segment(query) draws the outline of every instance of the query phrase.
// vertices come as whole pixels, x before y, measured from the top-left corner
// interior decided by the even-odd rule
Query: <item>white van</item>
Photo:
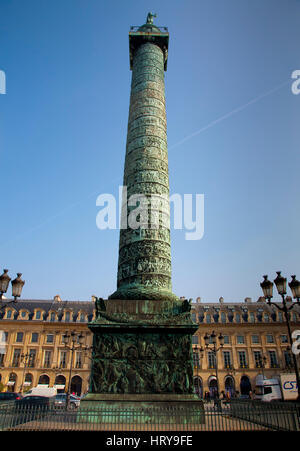
[[[24,394],[24,397],[31,396],[37,396],[52,397],[56,396],[57,392],[57,389],[53,387],[49,387],[44,385],[36,385],[38,386],[34,387]]]
[[[270,401],[277,400],[292,401],[297,399],[298,394],[296,378],[295,374],[282,374],[277,378],[275,377],[271,379],[266,379],[261,375],[256,376],[256,390],[255,399],[268,402]]]
[[[271,379],[265,379],[261,376],[257,376],[256,381],[255,395],[255,399],[256,399],[267,402],[278,400],[282,400],[282,396],[280,384],[279,380],[275,378]]]

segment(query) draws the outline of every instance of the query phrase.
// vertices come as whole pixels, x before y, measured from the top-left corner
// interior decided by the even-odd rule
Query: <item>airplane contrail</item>
[[[290,82],[290,80],[288,80],[274,88],[258,96],[253,99],[229,112],[214,120],[208,124],[169,147],[169,150],[179,146],[190,139],[196,136],[219,123],[226,119],[243,110],[249,106],[257,102],[263,98],[268,96],[277,91]],[[34,231],[42,227],[60,216],[66,212],[66,211],[75,207],[82,203],[82,202],[87,199],[98,193],[94,191],[95,192],[91,193],[85,198],[80,201],[70,204],[64,208],[59,212],[48,218],[42,222],[24,232],[10,240],[0,244],[0,247],[21,238],[25,235]]]
[[[249,106],[257,102],[263,98],[268,96],[272,94],[280,89],[284,86],[291,82],[288,80],[274,88],[258,96],[253,99],[229,112],[218,118],[214,120],[205,126],[194,132],[173,145],[169,147],[169,151],[170,150],[182,144],[188,140],[196,136],[226,119],[243,110]]]

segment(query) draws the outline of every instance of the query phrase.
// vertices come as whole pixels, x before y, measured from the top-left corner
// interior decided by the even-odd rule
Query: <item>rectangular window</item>
[[[213,352],[209,351],[208,354],[208,365],[210,369],[212,369],[216,368],[216,361],[215,354]]]
[[[271,368],[276,368],[278,367],[278,363],[277,358],[276,351],[269,351],[270,363]]]
[[[262,368],[262,355],[260,351],[254,351],[254,359],[256,368]]]
[[[23,342],[23,338],[24,336],[23,332],[17,332],[16,338],[16,342],[21,343]]]
[[[252,335],[251,340],[252,340],[252,344],[258,344],[260,343],[259,336],[260,335]]]
[[[281,343],[288,343],[288,336],[286,335],[281,335]]]
[[[20,363],[20,361],[21,349],[14,349],[14,351],[12,363],[12,367],[19,367]]]
[[[36,318],[37,320],[41,319],[41,312],[39,309],[36,313]]]
[[[231,355],[232,354],[228,351],[223,351],[223,358],[224,364],[224,368],[232,368]]]
[[[35,332],[33,332],[31,336],[31,343],[38,343],[38,340],[39,334]]]
[[[60,356],[60,360],[59,367],[62,368],[66,368],[67,355],[67,351],[61,351]]]
[[[248,366],[247,362],[246,351],[238,351],[239,364],[240,368],[247,368]]]
[[[198,368],[200,367],[200,363],[199,354],[198,352],[193,352],[193,364],[194,368]]]
[[[270,343],[274,343],[274,338],[272,334],[267,334],[266,337],[266,342],[270,344]]]
[[[243,344],[245,343],[245,339],[243,335],[238,335],[237,338],[237,344]]]
[[[50,368],[51,364],[51,360],[52,352],[50,351],[45,351],[44,356],[44,367],[46,368]]]
[[[28,362],[27,366],[30,368],[34,368],[35,366],[36,353],[36,349],[30,349],[28,358]]]
[[[49,343],[50,344],[54,342],[54,335],[52,334],[47,334],[46,339],[46,343]]]
[[[284,356],[285,366],[287,368],[291,368],[293,365],[292,358],[291,354],[289,350],[285,350],[284,352]]]
[[[193,335],[192,338],[192,344],[198,344],[198,335]]]
[[[224,335],[224,344],[230,344],[230,339],[229,335]]]
[[[75,367],[78,368],[82,368],[82,353],[80,352],[76,352],[76,360]]]

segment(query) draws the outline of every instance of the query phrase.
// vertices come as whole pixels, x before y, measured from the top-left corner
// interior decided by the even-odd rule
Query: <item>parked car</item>
[[[13,401],[19,400],[22,399],[22,395],[20,393],[12,392],[1,392],[0,395],[0,403],[4,402]]]
[[[37,396],[31,395],[33,396],[29,396],[23,397],[23,398],[16,401],[16,410],[21,409],[37,407],[42,409],[45,410],[49,410],[50,407],[53,406],[53,401],[54,400],[49,397],[41,396]]]
[[[15,426],[24,423],[43,418],[49,413],[53,406],[53,399],[43,396],[27,396],[15,402],[14,413],[11,426]]]
[[[24,397],[31,396],[35,396],[54,397],[57,393],[57,389],[53,387],[50,387],[42,385],[37,385],[39,386],[34,387],[28,391],[24,395]]]
[[[67,394],[63,393],[60,393],[55,396],[54,405],[57,407],[66,407],[67,405]],[[80,403],[80,398],[74,395],[70,395],[70,408],[73,409],[79,407]]]

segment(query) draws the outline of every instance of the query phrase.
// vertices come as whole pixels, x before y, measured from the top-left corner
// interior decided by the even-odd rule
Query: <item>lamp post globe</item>
[[[25,281],[21,279],[22,273],[17,273],[17,278],[15,279],[11,282],[12,286],[12,295],[16,300],[16,298],[21,296],[21,294]]]

